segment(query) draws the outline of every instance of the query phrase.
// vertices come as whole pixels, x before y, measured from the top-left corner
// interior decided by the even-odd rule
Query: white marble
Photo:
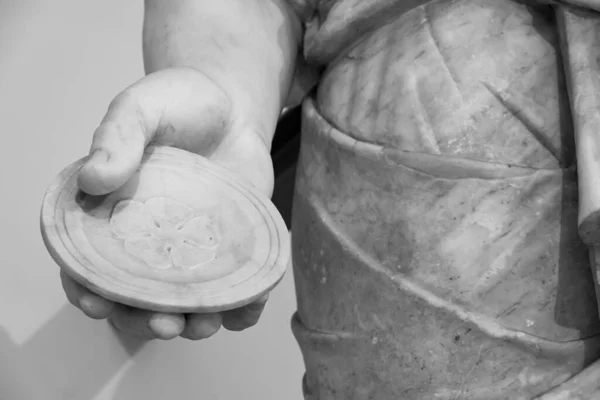
[[[87,152],[93,131],[114,94],[139,77],[142,72],[141,41],[142,2],[122,2],[115,0],[96,2],[24,0],[17,2],[0,2],[0,113],[3,123],[3,155],[0,159],[1,181],[5,189],[2,202],[7,212],[0,214],[0,238],[3,244],[0,261],[0,398],[19,400],[160,400],[170,398],[203,398],[219,400],[257,399],[300,400],[303,367],[299,351],[289,328],[289,320],[295,308],[292,274],[288,274],[273,293],[262,319],[256,327],[242,333],[219,332],[213,339],[193,343],[182,340],[150,343],[137,351],[135,343],[124,346],[104,322],[89,320],[67,302],[60,285],[59,270],[44,248],[39,232],[39,205],[48,182],[67,164]]]

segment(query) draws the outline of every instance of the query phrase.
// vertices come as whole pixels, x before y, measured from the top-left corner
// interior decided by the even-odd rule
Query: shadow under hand
[[[67,303],[23,345],[19,347],[12,341],[4,329],[0,330],[0,399],[25,400],[78,400],[93,399],[122,367],[143,347],[146,342],[121,336],[105,321],[97,321],[89,319],[71,305]]]

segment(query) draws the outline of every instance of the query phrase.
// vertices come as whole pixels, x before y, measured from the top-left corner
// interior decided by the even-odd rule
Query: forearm
[[[280,111],[288,94],[294,72],[296,55],[301,33],[300,23],[283,0],[146,0],[143,40],[144,58],[146,74],[170,67],[192,67],[207,75],[226,91],[231,99],[234,112],[242,114],[240,118],[249,128],[257,131],[270,143]]]

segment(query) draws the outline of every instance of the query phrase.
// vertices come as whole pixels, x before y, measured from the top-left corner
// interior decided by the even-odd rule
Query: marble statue
[[[587,238],[598,237],[593,212],[599,210],[600,68],[600,14],[576,7],[506,0],[403,1],[354,1],[320,2],[308,15],[304,53],[309,61],[326,67],[314,97],[305,100],[301,150],[293,215],[293,258],[299,308],[292,324],[307,366],[304,388],[307,399],[600,399],[600,362],[600,327],[594,283],[596,274],[578,230],[578,218],[588,222]]]
[[[307,365],[302,387],[306,400],[502,400],[600,400],[600,323],[597,294],[600,249],[600,0],[241,0],[164,2],[147,0],[144,31],[144,58],[147,76],[116,97],[93,140],[91,157],[79,174],[80,189],[95,195],[109,193],[127,181],[147,143],[168,145],[201,154],[221,164],[269,196],[273,181],[268,150],[277,119],[285,105],[303,100],[302,140],[297,170],[292,222],[292,258],[298,305],[291,324]],[[120,330],[166,339],[180,335],[189,339],[207,338],[219,329],[241,330],[256,323],[265,301],[227,312],[207,314],[158,314],[139,309],[123,313],[116,304],[62,277],[69,299],[92,318],[111,318]],[[163,268],[165,259],[151,259]]]

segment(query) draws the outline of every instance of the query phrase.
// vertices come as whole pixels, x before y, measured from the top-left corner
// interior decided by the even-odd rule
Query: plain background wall
[[[179,339],[169,342],[155,341],[143,344],[117,337],[105,322],[89,320],[67,303],[60,286],[57,267],[46,252],[39,233],[39,209],[45,188],[61,169],[87,152],[93,131],[102,117],[109,102],[116,93],[143,75],[141,47],[142,1],[96,1],[0,0],[0,115],[2,134],[0,165],[2,189],[0,283],[0,400],[124,400],[185,399],[228,400],[297,400],[301,398],[301,379],[303,367],[299,350],[288,326],[295,304],[291,271],[275,290],[258,326],[243,333],[219,332],[216,337],[205,341],[190,342]]]

